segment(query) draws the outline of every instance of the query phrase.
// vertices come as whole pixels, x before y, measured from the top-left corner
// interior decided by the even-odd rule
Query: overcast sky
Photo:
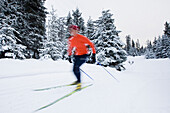
[[[165,21],[170,22],[170,0],[46,0],[45,5],[45,6],[48,10],[52,10],[51,9],[52,4],[55,10],[56,8],[57,12],[56,12],[59,17],[66,16],[67,16],[69,11],[75,10],[78,7],[81,13],[82,11],[82,17],[87,21],[90,15],[93,20],[99,19],[97,18],[101,16],[102,9],[103,10],[111,9],[109,11],[113,14],[113,18],[115,19],[115,25],[117,28],[117,30],[121,30],[122,31],[119,35],[122,41],[125,42],[125,36],[127,35],[131,35],[131,37],[135,42],[138,38],[142,45],[145,45],[147,40],[149,39],[149,40],[153,41],[154,37],[158,37],[158,36],[163,34],[164,27]]]

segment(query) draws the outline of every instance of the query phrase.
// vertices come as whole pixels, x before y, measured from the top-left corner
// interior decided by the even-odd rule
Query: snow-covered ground
[[[113,68],[105,68],[121,82],[118,82],[113,78],[100,66],[89,64],[84,64],[81,68],[95,80],[93,81],[84,74],[82,72],[82,83],[93,83],[93,85],[66,98],[46,108],[39,111],[34,111],[52,102],[74,90],[75,86],[59,88],[43,91],[33,91],[36,89],[56,86],[59,85],[71,83],[75,80],[75,78],[72,72],[72,65],[67,61],[57,61],[55,62],[51,60],[21,60],[1,59],[0,62],[0,113],[31,113],[35,112],[40,113],[170,113],[170,59],[157,59],[147,60],[142,57],[128,57],[128,61],[124,63],[127,70],[121,72],[117,71]],[[132,60],[134,63],[132,64]]]

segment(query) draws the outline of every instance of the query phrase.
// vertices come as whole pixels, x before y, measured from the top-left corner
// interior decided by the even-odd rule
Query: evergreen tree
[[[2,7],[0,9],[1,9],[1,13],[3,13],[6,19],[5,18],[5,22],[20,33],[21,33],[21,28],[22,30],[24,25],[23,16],[23,11],[22,13],[23,7],[21,6],[21,2],[18,0],[3,0],[1,1],[1,5]],[[19,36],[18,37],[19,39]]]
[[[132,42],[132,48],[135,48],[135,43],[133,39]]]
[[[170,26],[167,21],[165,24],[164,36],[163,34],[161,38],[159,35],[159,37],[156,41],[156,37],[153,43],[153,51],[155,52],[156,56],[156,58],[170,58]]]
[[[162,58],[162,40],[160,36],[159,37],[156,43],[156,48],[155,52],[156,58]]]
[[[20,12],[18,12],[19,6],[17,2],[17,0],[9,1],[11,0],[2,0],[4,1],[0,1],[0,58],[2,58],[6,57],[5,54],[9,52],[14,54],[10,57],[22,59],[26,57],[23,54],[24,50],[25,52],[25,47],[20,44],[21,43],[21,39],[20,41],[19,38],[20,33],[18,32],[17,25],[19,26],[20,25],[18,20],[19,20],[18,14],[19,16],[20,14]]]
[[[47,12],[45,10],[44,4],[45,0],[17,0],[19,1],[22,8],[23,8],[22,11],[24,20],[23,20],[25,24],[23,25],[23,29],[19,29],[21,30],[19,31],[21,36],[22,44],[26,46],[30,53],[31,57],[35,58],[39,58],[39,49],[42,49],[43,47],[43,41],[46,39],[45,34],[46,31],[45,26],[45,20]]]
[[[142,46],[140,49],[141,55],[144,55],[145,53],[145,48]]]
[[[132,47],[131,46],[131,39],[130,35],[128,35],[124,38],[126,38],[126,48],[125,46],[127,54],[130,55],[130,51]]]
[[[23,53],[25,51],[25,47],[20,44],[16,43],[20,41],[16,36],[15,34],[18,33],[16,30],[7,25],[8,26],[3,26],[5,25],[1,26],[0,31],[0,58],[5,58],[6,56],[5,54],[9,53],[13,53],[14,54],[10,57],[20,59],[24,59],[25,57]]]
[[[90,18],[92,17],[90,17],[87,22],[86,35],[92,42],[93,38],[95,32],[95,28],[93,20]]]
[[[67,19],[66,22],[66,26],[69,26],[73,24],[73,20],[71,16],[70,11],[68,15],[66,18]]]
[[[43,55],[49,54],[53,60],[56,60],[62,58],[62,52],[64,48],[63,43],[64,38],[65,40],[65,36],[64,32],[65,34],[64,18],[57,18],[56,12],[52,7],[52,11],[50,13],[50,17],[48,21],[48,35],[47,40],[45,44],[45,50]]]
[[[157,39],[156,36],[153,42],[153,52],[156,53],[157,43]]]
[[[134,40],[132,40],[132,46],[130,50],[130,53],[133,57],[134,56],[138,55],[136,53],[136,49]]]
[[[115,26],[114,23],[114,19],[112,19],[113,14],[109,13],[109,10],[105,10],[107,11],[102,11],[102,16],[95,22],[97,27],[97,29],[96,33],[94,37],[95,40],[94,41],[96,47],[97,53],[97,61],[98,61],[103,65],[108,66],[115,67],[119,70],[121,70],[120,67],[122,62],[126,61],[126,52],[122,49],[123,43],[121,42],[119,37],[118,34],[121,31],[117,31]]]
[[[1,10],[4,14],[6,18],[5,20],[7,24],[20,33],[15,35],[19,40],[20,38],[20,43],[28,48],[25,49],[33,51],[32,52],[32,57],[35,58],[39,58],[39,49],[42,48],[42,43],[45,37],[45,22],[46,14],[44,4],[45,0],[3,0],[1,5],[3,5],[1,9]],[[27,58],[31,57],[31,56],[28,50],[27,52],[24,53]]]
[[[164,34],[168,36],[169,38],[170,36],[170,23],[166,22],[165,25],[165,27]]]
[[[147,43],[147,47],[150,51],[152,48],[152,42],[148,40]]]
[[[65,36],[67,40],[70,36],[70,35],[68,27],[73,24],[73,20],[71,15],[69,11],[68,17],[67,15],[66,19],[66,23],[65,24],[67,29],[66,30],[66,36]]]
[[[145,55],[146,53],[145,58],[148,59],[154,59],[155,58],[155,54],[151,48],[151,50],[147,49],[146,50]]]
[[[148,59],[149,58],[153,58],[154,57],[150,55],[153,53],[154,53],[156,58],[170,58],[170,27],[169,23],[166,22],[165,25],[164,36],[163,34],[161,38],[160,35],[158,39],[156,39],[156,36],[153,42],[153,47],[151,43],[152,42],[149,42],[147,47],[148,51],[146,55]]]
[[[61,17],[57,19],[58,32],[58,36],[60,43],[61,41],[61,46],[60,47],[61,49],[60,53],[62,57],[60,58],[64,59],[67,59],[68,55],[67,57],[67,46],[68,48],[67,41],[67,32],[68,28],[65,23],[66,23],[65,20],[65,18],[63,17]]]
[[[11,27],[7,24],[5,23],[3,19],[0,19],[0,58],[4,58],[8,56],[6,56],[7,53],[11,53],[12,55],[10,56],[11,58],[24,59],[25,57],[23,53],[25,51],[25,47],[20,44],[19,45],[20,41],[17,37],[18,34],[19,36],[19,34],[15,29]]]
[[[95,33],[95,28],[94,23],[91,18],[92,17],[90,17],[87,22],[86,36],[87,37],[93,42],[94,42],[94,37],[93,37]],[[92,63],[92,54],[87,61],[87,63]],[[88,47],[88,48],[90,52],[91,54],[92,52],[92,51],[90,47]]]
[[[140,47],[139,39],[137,39],[136,46],[136,51],[138,56],[142,55],[141,54]]]
[[[74,24],[80,27],[80,34],[85,35],[85,31],[86,31],[84,23],[84,19],[82,18],[82,14],[79,10],[78,7],[75,11],[74,10],[72,15],[73,17],[73,24]]]
[[[162,39],[163,43],[162,41],[163,47],[163,49],[164,53],[163,53],[165,58],[168,58],[166,57],[170,58],[170,23],[166,22],[165,24],[165,28],[163,38],[162,36],[163,41]]]
[[[167,35],[164,35],[162,36],[162,58],[168,58],[168,53],[170,55],[170,53],[169,53],[170,51],[169,51],[170,49],[169,48],[170,47],[170,43],[169,43],[170,40],[169,40]],[[169,49],[169,50],[168,50]]]
[[[130,35],[127,35],[125,38],[126,38],[126,46],[125,46],[125,49],[129,56],[130,55],[130,56],[137,56],[142,54],[142,51],[144,51],[144,49],[143,48],[140,48],[140,43],[139,43],[139,39],[137,39],[137,42],[135,43],[133,39],[131,40],[131,38]],[[142,49],[142,50],[141,50]],[[144,53],[144,52],[143,53]]]
[[[150,42],[148,39],[147,44],[147,48],[145,54],[145,58],[147,59],[151,59],[155,58],[155,53],[153,51],[151,40]]]

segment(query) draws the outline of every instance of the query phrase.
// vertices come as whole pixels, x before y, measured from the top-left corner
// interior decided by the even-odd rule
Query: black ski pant
[[[76,77],[78,82],[82,82],[81,81],[80,66],[87,61],[86,60],[86,59],[88,55],[84,54],[86,55],[74,55],[74,60],[73,71]]]

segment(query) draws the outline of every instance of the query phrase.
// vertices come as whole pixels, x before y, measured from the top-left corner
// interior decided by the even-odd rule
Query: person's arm
[[[86,37],[84,37],[87,44],[91,46],[89,47],[91,47],[93,52],[92,57],[92,63],[95,63],[96,61],[96,52],[94,44]]]
[[[73,46],[72,45],[71,39],[69,39],[68,44],[68,56],[69,56],[68,60],[71,64],[72,62],[71,58]]]
[[[94,44],[86,37],[84,37],[85,43],[88,43],[86,44],[90,45],[91,49],[92,47],[93,54],[96,54],[96,52]]]
[[[70,38],[68,42],[68,56],[71,56],[72,54],[73,45],[72,44],[72,38]]]

